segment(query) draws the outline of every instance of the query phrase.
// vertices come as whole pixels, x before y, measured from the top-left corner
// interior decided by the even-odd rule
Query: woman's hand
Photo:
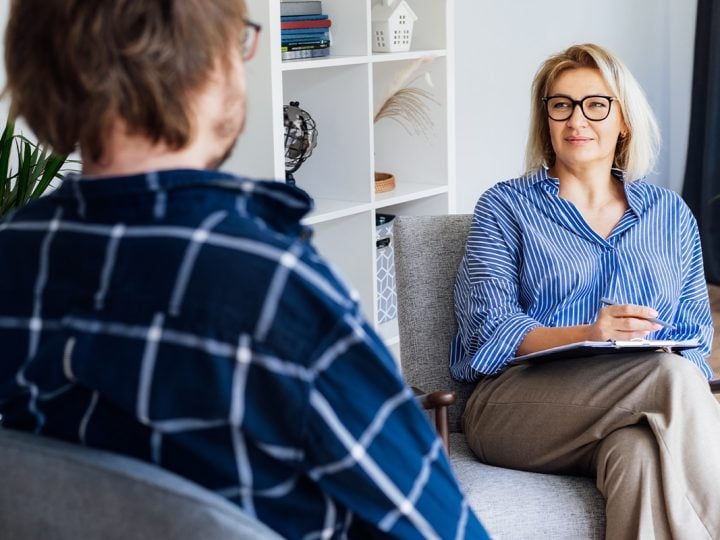
[[[661,326],[646,319],[658,317],[658,313],[654,309],[647,307],[627,304],[625,305],[613,305],[602,308],[599,312],[596,320],[588,329],[589,340],[597,341],[643,339],[650,333],[661,329]]]
[[[524,355],[558,346],[584,341],[595,341],[644,339],[649,333],[659,330],[661,326],[646,319],[658,317],[657,312],[651,308],[634,305],[612,305],[601,309],[594,324],[563,327],[536,327],[528,333],[516,351],[516,355]]]

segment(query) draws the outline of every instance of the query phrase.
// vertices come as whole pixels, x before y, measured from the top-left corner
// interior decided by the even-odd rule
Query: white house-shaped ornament
[[[404,52],[410,49],[414,24],[418,18],[406,0],[380,0],[380,2],[374,5],[372,11],[372,52]]]

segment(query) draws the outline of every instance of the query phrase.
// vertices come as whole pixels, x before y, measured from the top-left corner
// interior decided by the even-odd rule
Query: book
[[[330,40],[330,34],[319,34],[315,35],[302,35],[284,38],[280,41],[282,45],[295,42],[306,42],[313,41]]]
[[[307,50],[324,49],[330,46],[329,42],[325,41],[325,42],[310,43],[298,45],[288,46],[281,46],[281,52],[296,51],[303,50]]]
[[[699,347],[699,341],[696,339],[682,341],[666,340],[639,340],[623,341],[619,340],[597,341],[584,341],[560,346],[516,357],[510,360],[509,364],[513,365],[525,363],[533,363],[619,353],[642,352],[651,352],[661,350],[668,352],[675,352]]]
[[[285,45],[284,43],[280,50],[283,52],[299,50],[304,50],[326,48],[330,47],[330,42],[327,40],[320,41],[295,43]]]
[[[320,0],[308,0],[304,1],[284,1],[280,3],[281,16],[317,15],[322,14],[322,6]]]
[[[329,28],[332,23],[329,19],[325,20],[304,20],[281,22],[281,30],[296,29],[319,28]]]
[[[309,43],[321,43],[325,42],[330,43],[330,39],[321,37],[314,36],[312,37],[300,38],[296,39],[282,40],[282,47],[291,47],[294,45],[306,45]]]
[[[300,34],[289,36],[283,36],[281,39],[281,43],[282,45],[293,42],[312,41],[326,40],[330,40],[330,35],[327,31],[323,33],[313,34]]]
[[[281,22],[292,21],[297,21],[304,20],[302,21],[311,20],[325,20],[329,18],[327,14],[321,14],[319,15],[310,15],[288,16],[281,16]]]
[[[329,47],[325,48],[321,48],[305,50],[288,51],[280,53],[282,54],[282,60],[286,60],[305,59],[319,57],[324,57],[329,56],[330,52],[330,48]]]
[[[285,29],[281,29],[281,37],[296,35],[297,34],[320,34],[329,32],[327,28],[318,27],[316,28],[305,28]]]
[[[313,44],[327,44],[332,43],[330,39],[318,37],[312,38],[302,38],[295,40],[282,41],[282,47],[291,46]]]

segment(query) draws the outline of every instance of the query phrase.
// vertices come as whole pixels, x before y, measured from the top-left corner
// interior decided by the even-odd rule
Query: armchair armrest
[[[710,389],[713,394],[720,394],[720,379],[716,379],[709,381],[709,383]]]
[[[434,410],[435,425],[436,429],[444,444],[446,450],[449,454],[449,441],[448,412],[447,407],[455,403],[457,398],[456,393],[451,391],[438,391],[427,393],[418,388],[414,387],[412,389],[415,393],[417,399],[421,406],[426,410]]]

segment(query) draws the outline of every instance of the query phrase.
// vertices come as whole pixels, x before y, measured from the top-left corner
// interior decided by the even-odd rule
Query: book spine
[[[325,33],[329,30],[326,28],[296,28],[294,29],[281,29],[281,36],[287,36],[297,34],[306,34]]]
[[[306,37],[296,37],[285,39],[281,41],[281,45],[284,46],[295,44],[302,44],[326,41],[330,41],[329,36],[324,36],[316,35],[318,36]]]
[[[288,16],[281,16],[281,22],[289,22],[303,20],[325,20],[329,19],[329,16],[325,14],[321,14],[319,15],[310,15]]]
[[[291,41],[282,43],[282,47],[306,46],[309,45],[330,45],[331,41],[328,39],[314,39],[310,40],[303,40]]]
[[[281,16],[315,15],[322,14],[322,10],[321,1],[317,0],[310,0],[306,1],[280,2]]]
[[[301,34],[290,36],[285,36],[281,39],[281,43],[284,44],[297,41],[308,41],[329,40],[330,38],[329,33],[324,33],[320,34]]]
[[[303,21],[295,21],[281,22],[281,30],[298,29],[321,28],[328,28],[332,25],[330,20],[307,20]]]
[[[289,60],[310,58],[321,57],[329,56],[330,52],[330,48],[321,48],[317,49],[302,50],[282,52],[282,60]]]
[[[309,50],[324,49],[329,47],[330,45],[329,41],[324,41],[320,42],[313,42],[303,43],[291,45],[284,45],[280,48],[282,52],[294,51],[303,50]]]

